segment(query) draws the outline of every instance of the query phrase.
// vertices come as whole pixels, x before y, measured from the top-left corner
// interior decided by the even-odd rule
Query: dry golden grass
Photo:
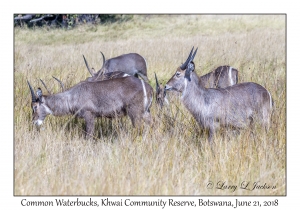
[[[286,104],[285,15],[242,16],[238,15],[219,16],[209,15],[136,15],[132,21],[128,22],[97,26],[88,25],[69,30],[56,29],[50,30],[46,28],[31,30],[15,29],[14,83],[14,177],[14,195],[286,195]],[[160,112],[154,103],[150,109],[155,122],[153,126],[145,125],[141,133],[132,128],[129,118],[118,120],[97,119],[96,129],[99,139],[95,141],[84,141],[84,121],[70,116],[61,117],[47,116],[41,131],[37,132],[31,124],[30,94],[26,79],[36,88],[40,86],[39,78],[43,79],[54,92],[60,92],[60,86],[52,79],[52,75],[60,78],[68,88],[89,76],[82,58],[84,53],[90,65],[99,70],[102,64],[100,50],[108,58],[131,52],[137,52],[146,58],[148,65],[148,76],[154,88],[154,71],[162,83],[166,82],[185,59],[192,46],[199,47],[195,62],[197,75],[202,75],[221,65],[230,65],[239,69],[239,82],[251,81],[261,84],[269,90],[275,102],[275,110],[273,115],[271,130],[267,133],[258,126],[253,131],[246,129],[237,134],[229,131],[219,132],[216,137],[214,152],[210,149],[205,132],[201,131],[192,117],[178,100],[174,100],[171,106]],[[275,189],[245,190],[239,188],[242,181],[265,184],[277,187]],[[219,181],[238,186],[236,191],[215,189]],[[209,181],[214,183],[213,189],[206,188]]]

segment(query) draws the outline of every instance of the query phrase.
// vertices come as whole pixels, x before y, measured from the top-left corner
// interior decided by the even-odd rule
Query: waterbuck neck
[[[192,95],[197,94],[194,96],[198,95],[198,97],[207,89],[204,86],[203,82],[201,82],[198,76],[195,72],[191,72],[190,79],[191,77],[191,81],[190,81],[186,78],[185,77],[184,84],[184,89],[182,93],[182,97],[181,98],[183,99]]]
[[[49,108],[54,116],[58,116],[63,115],[72,114],[69,106],[67,92],[61,92],[63,93],[52,94],[54,95],[43,96],[45,105]]]
[[[185,78],[185,87],[183,92],[182,93],[181,99],[183,103],[187,108],[189,110],[192,112],[194,112],[195,107],[198,107],[205,103],[204,101],[205,99],[207,89],[205,88],[203,83],[201,82],[199,78],[195,72],[191,72],[190,78],[191,76],[191,81],[187,81],[189,80]]]

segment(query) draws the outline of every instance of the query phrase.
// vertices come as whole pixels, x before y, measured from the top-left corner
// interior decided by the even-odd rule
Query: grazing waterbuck
[[[212,88],[205,88],[194,70],[195,66],[193,60],[197,52],[197,48],[192,56],[193,48],[186,61],[179,67],[177,69],[175,73],[166,84],[165,89],[177,91],[182,93],[181,100],[186,107],[201,127],[209,131],[209,142],[212,143],[212,139],[215,132],[221,126],[240,128],[247,127],[254,121],[258,121],[267,128],[269,127],[273,104],[270,92],[260,85],[252,82],[240,83],[229,87],[216,89]]]
[[[212,71],[204,75],[199,77],[200,82],[207,88],[223,88],[234,85],[238,83],[238,70],[230,66],[219,66],[219,67]],[[163,107],[165,101],[168,105],[168,101],[166,97],[166,93],[162,84],[159,84],[156,76],[155,74],[156,84],[156,103],[161,107]]]
[[[39,88],[36,96],[29,82],[28,83],[32,97],[33,123],[38,126],[42,124],[46,116],[50,114],[55,116],[70,115],[74,115],[85,120],[86,124],[86,137],[91,137],[94,132],[94,122],[96,117],[105,117],[110,118],[121,117],[127,115],[129,116],[134,127],[141,124],[139,123],[144,119],[147,123],[151,122],[150,108],[152,103],[153,91],[152,87],[144,81],[132,76],[127,76],[129,77],[118,78],[102,81],[89,82],[85,81],[81,82],[70,88],[60,93],[48,95],[43,95],[41,89]]]
[[[101,52],[103,59],[103,64],[101,68],[98,72],[95,72],[94,69],[90,69],[87,64],[86,59],[84,58],[86,65],[92,77],[90,80],[98,80],[98,77],[106,73],[115,72],[119,71],[136,77],[140,76],[141,78],[147,82],[149,82],[148,78],[147,77],[147,64],[145,58],[144,58],[140,55],[136,53],[133,53],[125,54],[106,60],[104,54]]]

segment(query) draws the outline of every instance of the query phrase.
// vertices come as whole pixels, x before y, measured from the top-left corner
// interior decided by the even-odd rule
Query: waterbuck
[[[219,66],[219,67],[212,71],[200,77],[199,78],[200,82],[207,88],[223,88],[234,85],[238,83],[238,70],[230,66]],[[162,84],[159,84],[156,76],[155,74],[156,84],[156,103],[161,107],[163,107],[165,101],[168,105],[168,101],[166,97],[166,93]]]
[[[200,77],[200,81],[204,84],[205,87],[210,88],[223,88],[234,85],[238,83],[238,70],[230,66],[219,66],[214,70]]]
[[[209,142],[212,143],[212,139],[215,132],[221,126],[229,126],[237,128],[241,128],[249,126],[254,121],[258,121],[267,128],[269,127],[272,109],[272,99],[270,93],[265,88],[258,84],[252,82],[240,83],[229,87],[216,89],[212,88],[205,88],[194,70],[195,66],[193,60],[197,52],[197,48],[192,56],[193,48],[186,61],[179,67],[177,69],[175,73],[166,84],[165,89],[177,91],[182,93],[181,100],[185,106],[190,112],[201,127],[209,130]]]
[[[101,52],[103,59],[103,64],[101,68],[98,72],[96,72],[92,69],[88,68],[88,70],[92,76],[93,80],[98,80],[98,77],[103,74],[118,71],[125,72],[125,73],[136,77],[140,76],[141,78],[147,82],[149,82],[149,81],[147,77],[147,64],[145,59],[140,55],[136,53],[133,53],[125,54],[106,60],[104,54]],[[84,57],[86,65],[87,63]]]
[[[165,101],[168,105],[168,101],[166,97],[166,92],[162,84],[159,84],[156,74],[155,72],[156,88],[156,92],[155,96],[156,100],[156,104],[158,104],[160,108],[162,108],[164,104]]]
[[[118,78],[102,81],[89,82],[85,81],[81,82],[70,88],[60,93],[48,95],[43,95],[41,89],[39,88],[36,96],[29,82],[28,83],[31,93],[32,99],[33,119],[33,123],[38,126],[42,124],[46,116],[50,114],[55,116],[70,115],[74,115],[85,120],[86,124],[86,137],[88,138],[92,136],[94,132],[94,121],[96,117],[102,117],[113,118],[127,115],[129,116],[134,127],[144,120],[148,123],[151,122],[150,108],[152,103],[153,88],[149,84],[133,76],[127,76],[129,77]]]

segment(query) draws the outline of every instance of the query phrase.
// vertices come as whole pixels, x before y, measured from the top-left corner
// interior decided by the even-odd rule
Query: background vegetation
[[[134,15],[130,21],[109,23],[98,25],[82,25],[69,30],[45,27],[30,29],[16,27],[14,33],[14,159],[14,179],[15,195],[284,195],[286,190],[286,54],[285,15]],[[148,66],[148,76],[151,81],[151,85],[155,87],[154,71],[161,83],[165,83],[174,73],[176,69],[186,58],[192,46],[199,47],[195,62],[197,75],[202,75],[221,65],[231,65],[239,70],[239,82],[252,81],[261,84],[269,90],[275,102],[275,108],[269,133],[257,126],[253,132],[247,128],[239,133],[224,130],[217,134],[214,152],[210,149],[205,132],[200,130],[193,118],[176,97],[171,101],[171,105],[160,111],[154,102],[150,109],[155,123],[151,126],[145,126],[142,134],[133,129],[128,117],[118,120],[98,119],[96,129],[99,139],[95,141],[84,141],[84,125],[83,121],[72,116],[59,117],[47,116],[41,131],[37,132],[31,124],[31,96],[26,80],[30,81],[35,88],[42,87],[39,78],[43,79],[53,92],[60,92],[60,87],[50,76],[59,77],[68,88],[85,79],[89,74],[83,61],[82,54],[88,59],[90,65],[99,70],[102,64],[100,50],[108,58],[131,52],[137,52],[146,58]],[[216,189],[216,184],[219,180],[227,185],[239,185],[244,181],[276,186],[275,189],[248,190],[238,189],[234,191]],[[208,189],[206,184],[210,181],[215,184],[213,189]]]
[[[84,24],[101,24],[117,22],[121,23],[122,22],[130,20],[133,18],[133,15],[126,14],[14,14],[14,27],[33,28],[42,27],[55,28],[59,28],[70,29],[78,26]]]

